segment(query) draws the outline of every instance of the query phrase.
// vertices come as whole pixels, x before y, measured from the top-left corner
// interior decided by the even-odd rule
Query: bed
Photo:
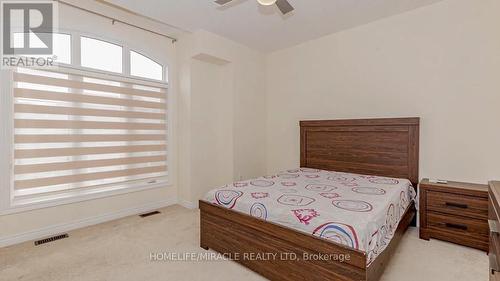
[[[405,231],[415,219],[414,195],[418,180],[419,118],[392,118],[387,119],[373,119],[306,121],[300,122],[300,168],[287,170],[273,175],[231,184],[209,192],[204,200],[200,200],[200,247],[222,253],[271,280],[378,280]]]

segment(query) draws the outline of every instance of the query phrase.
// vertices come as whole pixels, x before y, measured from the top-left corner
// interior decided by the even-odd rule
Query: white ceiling
[[[220,7],[211,0],[106,0],[111,3],[144,15],[167,23],[188,31],[193,31],[201,29],[215,33],[258,50],[266,52],[277,50],[291,46],[332,33],[368,23],[372,21],[404,12],[437,2],[442,0],[288,0],[297,10],[286,16],[282,16],[276,6],[260,6],[256,0],[237,0],[225,7]]]

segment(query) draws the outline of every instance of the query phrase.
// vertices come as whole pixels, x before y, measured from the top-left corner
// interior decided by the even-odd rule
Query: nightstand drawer
[[[447,241],[465,246],[476,248],[485,251],[489,251],[489,239],[490,237],[488,221],[488,186],[480,184],[457,182],[449,181],[445,184],[433,183],[427,179],[423,179],[419,185],[420,221],[420,238],[427,240],[433,238]],[[496,227],[492,224],[492,228]]]
[[[466,216],[470,217],[484,220],[488,218],[488,202],[483,198],[471,196],[440,192],[430,191],[427,194],[427,206],[428,210],[450,214],[460,216]]]
[[[484,221],[476,220],[463,217],[458,217],[430,212],[427,215],[427,227],[433,228],[452,233],[471,237],[489,237],[489,229],[488,224]]]

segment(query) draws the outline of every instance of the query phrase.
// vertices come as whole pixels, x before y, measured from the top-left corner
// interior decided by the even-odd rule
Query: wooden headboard
[[[418,183],[419,177],[418,173],[419,163],[419,118],[389,118],[383,119],[328,120],[320,121],[300,121],[301,135],[301,167],[305,167],[344,172],[410,179],[415,188]]]

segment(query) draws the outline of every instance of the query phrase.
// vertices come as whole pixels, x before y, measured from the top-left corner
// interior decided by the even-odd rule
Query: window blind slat
[[[56,143],[79,142],[102,142],[125,141],[166,141],[166,134],[128,135],[111,135],[106,134],[96,135],[84,135],[76,134],[74,135],[15,135],[14,139],[16,143],[22,144],[23,143]]]
[[[164,154],[159,156],[139,157],[108,159],[98,160],[82,161],[78,161],[58,163],[41,164],[27,165],[16,165],[14,169],[14,174],[19,174],[36,173],[53,171],[72,170],[78,169],[100,167],[132,164],[145,163],[160,162],[167,161],[167,158]]]
[[[134,123],[112,122],[83,121],[48,120],[26,119],[16,119],[14,123],[15,128],[42,128],[65,129],[115,129],[138,130],[166,130],[166,124]]]
[[[93,180],[113,178],[120,177],[161,172],[167,172],[167,166],[155,166],[157,167],[152,167],[132,169],[116,171],[106,172],[102,172],[85,174],[81,174],[66,176],[53,177],[30,180],[25,180],[15,181],[15,186],[20,189],[40,187],[47,186],[63,184],[71,183],[88,181]]]
[[[44,149],[28,149],[16,150],[14,151],[15,157],[20,159],[25,158],[55,157],[60,156],[75,156],[79,155],[100,154],[122,153],[143,152],[150,151],[148,152],[159,151],[165,151],[167,147],[166,145],[140,145],[138,146],[118,146],[102,147],[80,148],[66,148]]]
[[[22,104],[15,104],[14,112],[21,113],[53,114],[65,114],[71,116],[91,116],[108,117],[131,118],[151,119],[156,120],[166,120],[166,114],[162,113],[152,113],[146,112],[128,111],[110,110],[98,109],[94,109],[71,107],[47,106],[40,105]]]
[[[58,101],[62,101],[78,103],[90,103],[94,104],[115,105],[129,107],[141,107],[145,108],[166,109],[166,103],[156,102],[143,101],[128,99],[121,99],[117,98],[103,97],[92,95],[87,95],[70,93],[54,92],[20,88],[14,88],[14,97],[18,98],[35,99],[39,100]]]
[[[158,88],[160,92],[148,91],[146,90],[107,85],[94,83],[70,80],[61,79],[49,77],[38,76],[29,74],[21,73],[14,73],[14,78],[17,82],[21,82],[45,85],[55,86],[62,87],[85,90],[101,91],[108,92],[119,93],[129,95],[141,96],[154,98],[158,98],[165,99],[165,93],[163,89]]]

